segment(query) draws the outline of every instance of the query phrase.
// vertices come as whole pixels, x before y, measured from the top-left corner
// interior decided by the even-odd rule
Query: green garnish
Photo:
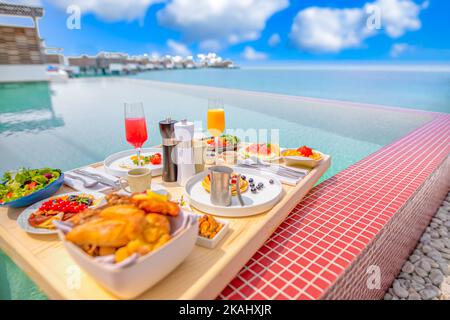
[[[48,168],[36,169],[29,169],[21,168],[15,172],[11,171],[5,172],[0,187],[0,204],[9,202],[21,198],[46,187],[46,186],[59,178],[61,174],[61,170]]]

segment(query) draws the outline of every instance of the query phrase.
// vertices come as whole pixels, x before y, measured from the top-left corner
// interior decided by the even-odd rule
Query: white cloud
[[[254,48],[250,46],[246,46],[242,54],[243,57],[247,60],[255,61],[256,60],[264,60],[268,58],[267,54],[263,52],[259,52],[254,49]]]
[[[277,33],[273,33],[275,34],[272,34],[270,38],[268,40],[268,45],[272,47],[274,47],[278,45],[281,41],[281,38],[279,34]]]
[[[286,0],[213,0],[174,0],[157,13],[158,20],[161,25],[180,31],[185,35],[188,41],[199,41],[203,44],[220,43],[222,47],[246,41],[258,39],[262,30],[264,29],[267,21],[273,14],[287,7],[290,1]]]
[[[396,58],[403,54],[413,50],[416,48],[406,43],[396,43],[392,45],[390,52],[390,56],[394,58]]]
[[[426,1],[421,6],[409,0],[378,0],[373,4],[378,5],[381,11],[382,25],[390,37],[396,38],[401,36],[408,31],[414,31],[420,29],[421,25],[421,21],[418,17],[421,10],[428,7],[428,2]]]
[[[144,18],[147,10],[150,6],[156,3],[164,2],[164,0],[48,0],[61,9],[65,11],[69,5],[78,5],[81,9],[81,14],[92,13],[101,19],[109,22],[124,21],[130,21],[142,19]]]
[[[171,39],[167,40],[167,45],[171,51],[173,55],[186,56],[191,55],[191,53],[187,46],[182,43],[181,43]]]
[[[299,12],[295,18],[291,29],[290,38],[296,46],[307,51],[328,52],[338,52],[343,49],[360,46],[362,42],[370,31],[362,26],[364,26],[365,17],[361,9],[337,9],[310,7]]]
[[[419,15],[420,11],[427,7],[427,2],[419,5],[410,0],[378,0],[374,2],[366,3],[362,8],[345,8],[341,9],[312,7],[307,8],[299,12],[295,18],[291,28],[291,32],[289,36],[295,46],[306,51],[335,53],[344,49],[361,47],[365,39],[378,34],[378,30],[367,27],[367,19],[370,17],[366,10],[369,6],[378,8],[381,15],[381,27],[389,37],[396,38],[402,35],[408,31],[413,31],[418,30],[421,26]]]

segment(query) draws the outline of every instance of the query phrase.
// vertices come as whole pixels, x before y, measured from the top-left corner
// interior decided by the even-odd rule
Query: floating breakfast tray
[[[325,156],[318,166],[311,170],[309,174],[294,187],[283,184],[284,195],[280,202],[267,212],[249,217],[233,218],[226,218],[229,222],[229,231],[216,247],[212,249],[196,246],[187,258],[172,272],[165,278],[140,296],[139,299],[215,299],[220,292],[233,278],[252,256],[264,243],[325,172],[332,162],[329,156]],[[0,208],[0,247],[13,259],[50,298],[59,299],[118,299],[114,295],[104,289],[92,278],[81,270],[69,255],[56,235],[29,235],[17,225],[16,220],[23,209]],[[183,193],[183,188],[164,185],[172,195],[173,199],[178,199]],[[65,185],[58,193],[63,193],[74,191]],[[163,184],[160,177],[155,177],[154,182]],[[99,163],[92,167],[101,167]]]

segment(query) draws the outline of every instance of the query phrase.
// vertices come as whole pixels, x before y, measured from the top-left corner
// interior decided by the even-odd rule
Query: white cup
[[[150,168],[136,168],[128,171],[126,178],[122,178],[119,180],[121,188],[128,193],[136,192],[138,193],[145,192],[146,190],[151,188],[151,183],[152,177]]]

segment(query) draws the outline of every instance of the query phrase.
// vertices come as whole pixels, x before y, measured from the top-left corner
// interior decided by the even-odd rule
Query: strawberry
[[[297,149],[297,151],[303,155],[303,156],[308,157],[312,155],[313,155],[313,153],[312,149],[306,146],[303,146]]]

